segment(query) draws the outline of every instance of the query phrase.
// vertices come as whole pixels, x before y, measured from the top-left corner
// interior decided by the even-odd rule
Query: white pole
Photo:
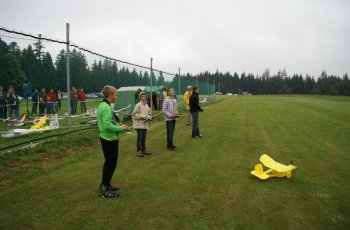
[[[70,54],[69,45],[70,41],[69,40],[69,36],[70,28],[69,23],[66,23],[66,58],[67,82],[67,103],[68,109],[67,107],[68,121],[68,131],[71,131],[71,106],[70,101],[71,97],[70,86]]]

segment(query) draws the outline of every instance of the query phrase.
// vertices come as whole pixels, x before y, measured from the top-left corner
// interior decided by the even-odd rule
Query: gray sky
[[[149,65],[151,56],[154,60],[153,67],[175,74],[181,67],[181,73],[197,74],[206,70],[214,73],[217,69],[221,72],[262,74],[267,67],[272,74],[285,67],[289,75],[296,73],[318,77],[323,70],[341,77],[346,73],[350,74],[350,0],[344,0],[151,0],[147,1],[137,0],[103,0],[97,1],[85,0],[33,0],[29,1],[11,0],[0,0],[0,26],[29,33],[36,35],[40,33],[44,36],[65,41],[65,23],[70,23],[71,28],[70,37],[73,42],[83,47],[108,56],[142,65]]]

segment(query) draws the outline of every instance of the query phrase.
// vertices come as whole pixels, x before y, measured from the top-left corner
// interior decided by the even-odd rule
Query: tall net
[[[118,90],[118,99],[114,106],[115,113],[119,115],[120,119],[128,118],[134,106],[139,100],[140,91],[146,92],[148,103],[154,112],[153,114],[161,114],[162,103],[169,88],[175,88],[179,109],[184,109],[185,105],[182,99],[188,85],[198,85],[202,95],[208,96],[215,93],[215,86],[209,83],[191,79],[171,73],[119,60],[115,58],[102,55],[70,43],[69,61],[70,71],[70,87],[67,89],[67,57],[66,42],[45,38],[40,35],[34,36],[0,28],[0,131],[2,135],[16,128],[28,129],[43,116],[49,117],[57,114],[59,122],[59,129],[55,133],[78,128],[87,125],[89,121],[96,119],[97,108],[102,99],[101,89],[106,85],[115,86]],[[30,140],[30,136],[23,139]],[[1,142],[1,147],[6,142]],[[43,136],[48,134],[37,134]]]

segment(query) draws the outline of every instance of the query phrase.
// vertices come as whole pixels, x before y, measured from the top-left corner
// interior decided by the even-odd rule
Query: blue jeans
[[[198,111],[196,112],[191,113],[192,117],[192,138],[197,137],[195,136],[200,136],[199,127],[198,121],[199,119],[199,113]]]
[[[174,146],[173,142],[173,138],[175,127],[176,121],[174,120],[169,120],[171,121],[166,121],[167,137],[167,147],[170,148]]]
[[[137,152],[145,150],[145,145],[146,139],[147,129],[137,129]]]

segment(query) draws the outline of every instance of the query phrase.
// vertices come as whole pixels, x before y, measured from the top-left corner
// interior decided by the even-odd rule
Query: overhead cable
[[[161,72],[165,74],[176,76],[179,74],[170,73],[165,71],[164,71],[152,68],[152,69],[149,67],[140,65],[125,61],[114,58],[109,57],[79,46],[78,45],[69,43],[69,47],[73,47],[78,49],[103,58],[106,59],[115,61],[121,63],[125,64],[155,71],[160,73]],[[0,30],[10,33],[16,34],[24,36],[29,37],[36,39],[48,41],[63,44],[67,44],[67,42],[65,41],[61,41],[54,39],[42,37],[37,36],[29,34],[22,32],[20,32],[13,30],[8,29],[1,27]]]

